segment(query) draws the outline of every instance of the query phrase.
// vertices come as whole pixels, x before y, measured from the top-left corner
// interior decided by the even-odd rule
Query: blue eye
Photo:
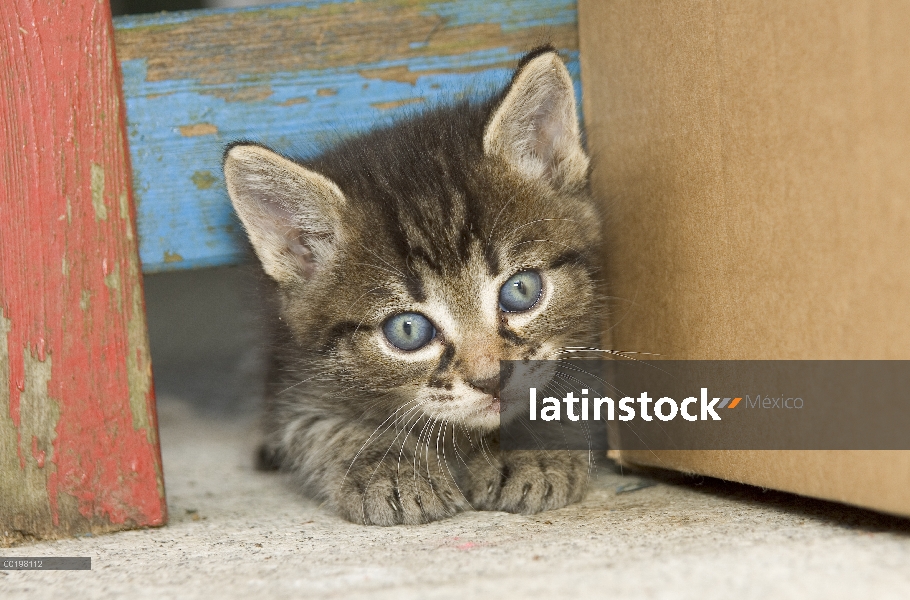
[[[500,308],[507,312],[519,312],[528,310],[538,303],[542,290],[542,281],[540,275],[533,271],[523,271],[517,273],[507,280],[500,290],[499,297]]]
[[[388,318],[383,326],[383,331],[389,342],[397,348],[406,351],[414,351],[428,344],[436,335],[435,329],[431,322],[424,316],[418,313],[402,313]]]

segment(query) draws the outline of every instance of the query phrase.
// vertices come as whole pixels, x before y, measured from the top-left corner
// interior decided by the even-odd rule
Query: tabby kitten
[[[586,191],[589,161],[582,147],[571,77],[553,48],[543,47],[524,56],[507,88],[491,100],[437,108],[347,140],[312,161],[292,160],[255,143],[239,142],[228,147],[223,161],[228,193],[266,274],[273,280],[279,315],[271,393],[268,399],[263,457],[296,475],[305,489],[353,522],[382,525],[426,523],[469,509],[534,513],[579,501],[587,484],[588,452],[502,452],[498,446],[500,360],[553,359],[565,346],[594,345],[598,326],[593,311],[600,217]]]

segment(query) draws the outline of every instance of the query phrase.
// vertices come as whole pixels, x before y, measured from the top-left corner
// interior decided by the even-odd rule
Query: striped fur
[[[541,48],[524,57],[507,89],[482,103],[462,102],[418,114],[344,142],[310,162],[294,161],[251,143],[237,142],[225,152],[225,172],[230,196],[267,274],[273,279],[277,313],[263,461],[294,472],[309,493],[328,502],[346,519],[369,524],[423,523],[471,508],[533,513],[580,499],[587,478],[588,453],[499,452],[497,441],[499,360],[550,359],[564,346],[591,345],[597,341],[596,292],[600,216],[586,190],[588,162],[581,145],[571,80],[552,48]],[[437,337],[413,353],[400,351],[386,340],[381,327],[389,316],[403,312],[421,312],[435,325]],[[500,311],[498,293],[505,280],[522,269],[538,271],[545,283],[540,301],[525,313]]]

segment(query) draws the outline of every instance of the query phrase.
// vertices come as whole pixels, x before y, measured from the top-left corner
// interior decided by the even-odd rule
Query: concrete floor
[[[237,268],[147,279],[147,287],[170,522],[165,528],[28,545],[2,551],[6,556],[92,556],[92,572],[0,572],[1,598],[323,598],[602,597],[631,598],[910,598],[910,522],[848,507],[735,484],[664,473],[621,473],[604,459],[582,504],[530,517],[498,513],[466,513],[449,520],[418,527],[368,528],[345,523],[295,492],[283,475],[258,473],[252,469],[259,360],[256,321],[250,298],[250,276]]]

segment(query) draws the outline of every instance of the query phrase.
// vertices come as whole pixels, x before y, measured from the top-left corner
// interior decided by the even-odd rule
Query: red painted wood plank
[[[130,179],[119,71],[115,58],[110,10],[106,0],[3,0],[0,4],[0,206],[0,516],[0,544],[23,539],[164,524],[166,515]]]

